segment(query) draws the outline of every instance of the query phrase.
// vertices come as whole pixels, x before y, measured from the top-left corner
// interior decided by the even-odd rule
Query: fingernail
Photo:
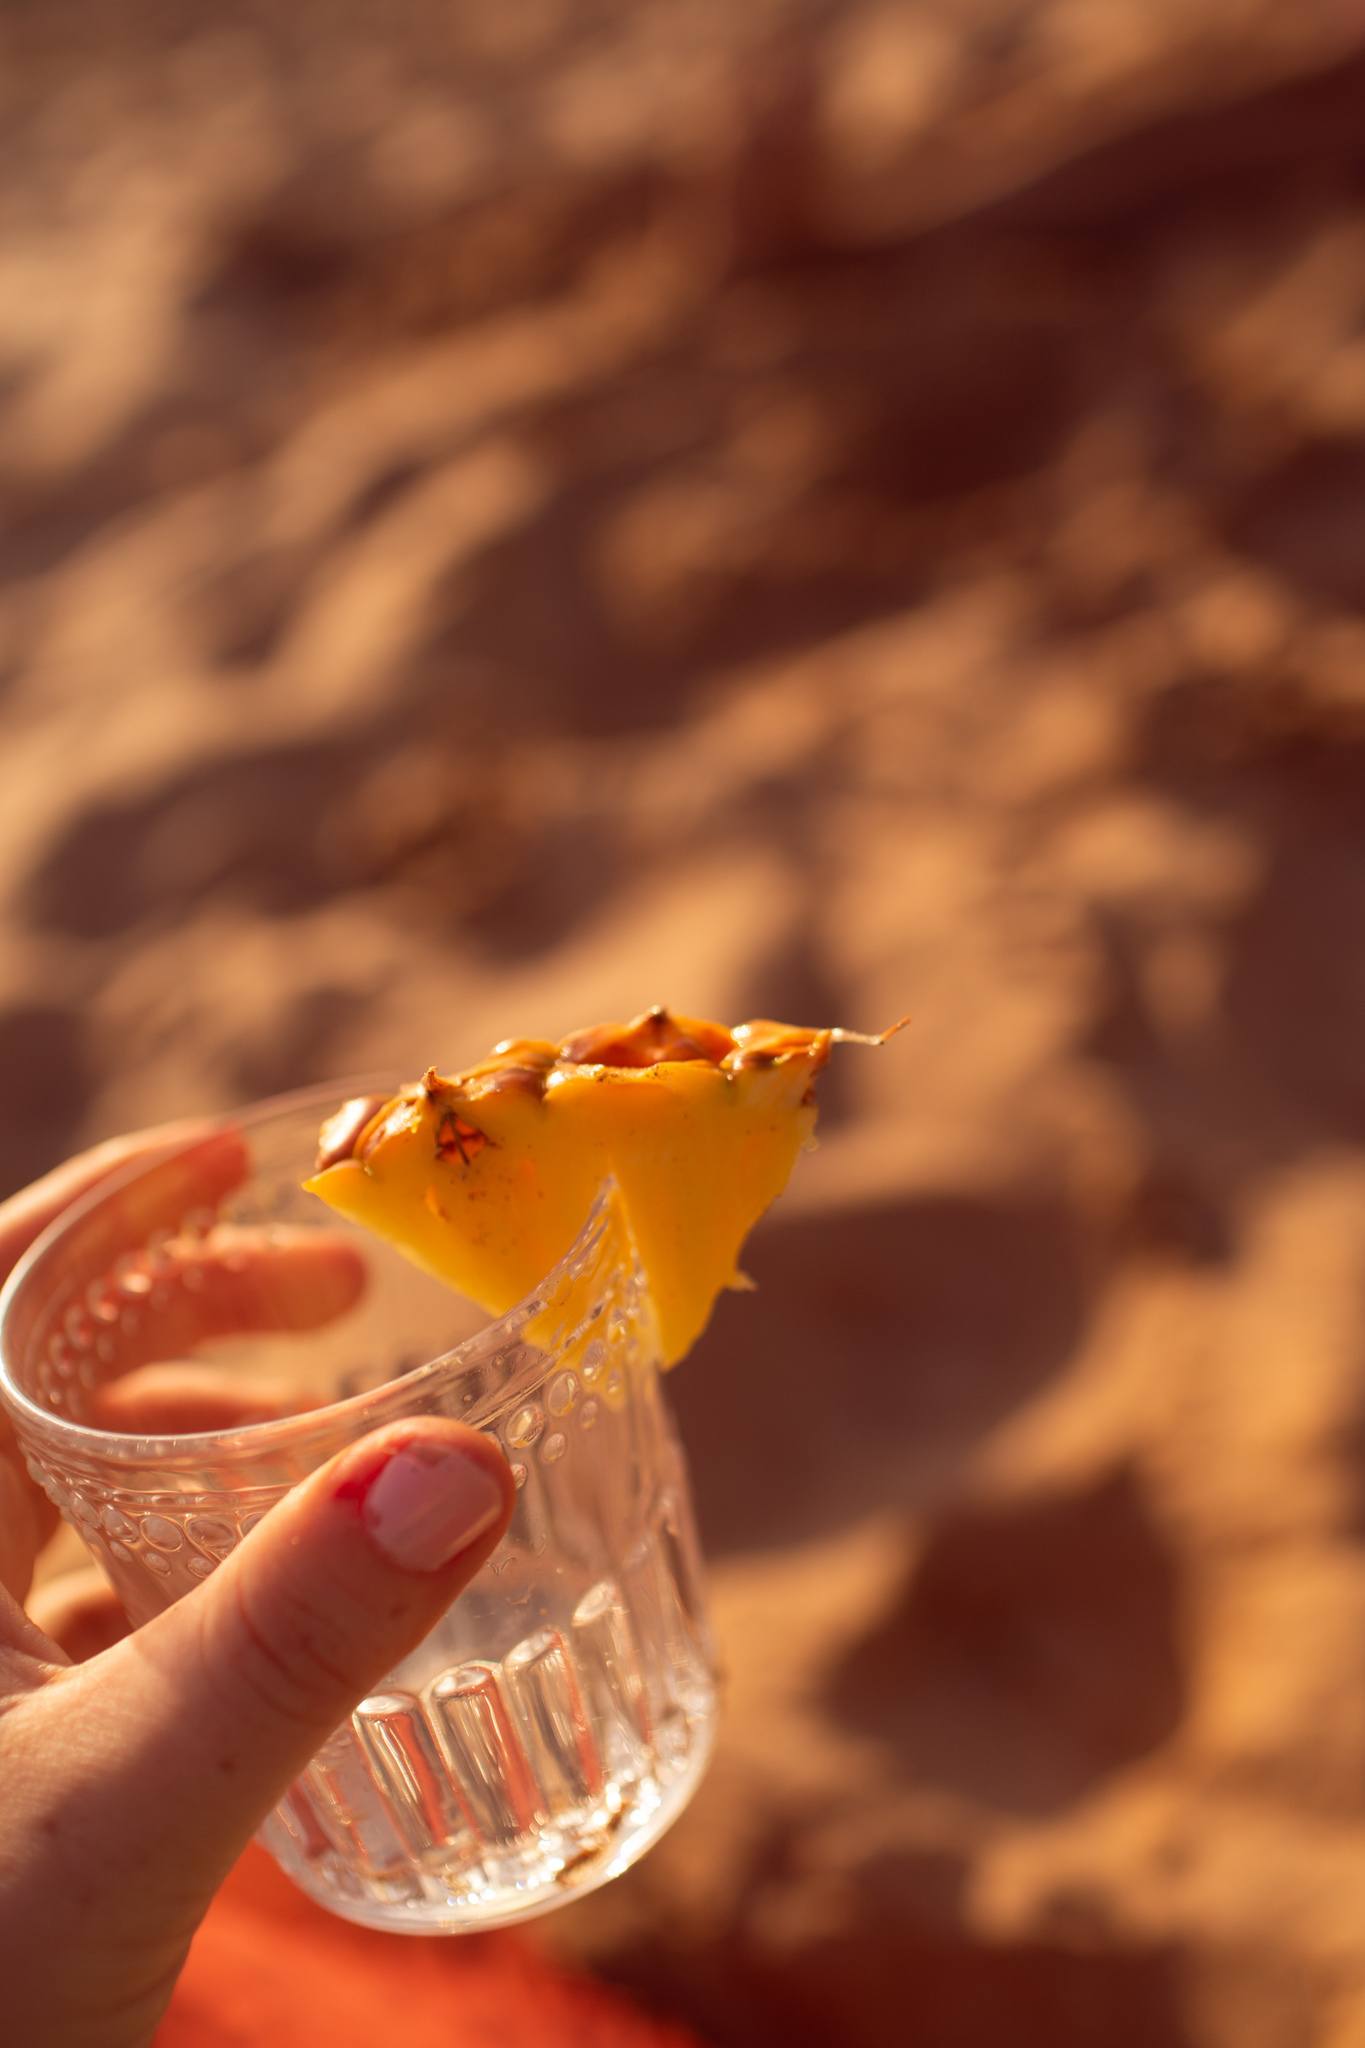
[[[495,1480],[477,1462],[451,1447],[413,1442],[392,1453],[369,1486],[363,1504],[363,1521],[373,1545],[388,1561],[408,1570],[432,1571],[448,1563],[494,1524],[502,1513],[503,1495]]]

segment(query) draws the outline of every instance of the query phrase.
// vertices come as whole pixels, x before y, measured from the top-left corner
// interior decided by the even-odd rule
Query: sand
[[[181,9],[53,3],[0,20],[0,486],[9,507],[0,564],[2,1185],[11,1187],[90,1136],[335,1074],[469,1060],[500,1035],[557,1031],[663,999],[696,1012],[915,1026],[881,1054],[848,1054],[827,1079],[822,1143],[751,1246],[757,1294],[730,1298],[674,1387],[695,1470],[729,1680],[724,1742],[694,1809],[638,1872],[538,1933],[717,2044],[1274,2048],[1365,2043],[1365,1515],[1361,1228],[1365,1212],[1365,35],[1353,8],[1167,4],[561,5]]]

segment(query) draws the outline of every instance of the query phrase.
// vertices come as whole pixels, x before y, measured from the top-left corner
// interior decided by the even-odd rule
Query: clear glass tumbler
[[[507,1537],[439,1625],[326,1742],[263,1828],[263,1841],[302,1888],[345,1918],[417,1934],[487,1928],[546,1910],[625,1871],[681,1811],[706,1766],[715,1724],[715,1680],[686,1470],[661,1389],[635,1261],[612,1190],[605,1189],[577,1242],[531,1301],[468,1335],[472,1311],[377,1240],[346,1225],[300,1189],[322,1120],[339,1099],[335,1086],[272,1102],[236,1120],[250,1150],[250,1174],[214,1207],[148,1229],[136,1171],[99,1189],[48,1231],[12,1278],[0,1310],[0,1389],[31,1472],[96,1557],[136,1623],[196,1588],[292,1484],[349,1442],[396,1418],[447,1414],[495,1435],[511,1461],[519,1498]],[[207,1269],[232,1266],[244,1242],[295,1241],[299,1230],[348,1234],[365,1266],[360,1302],[322,1329],[186,1342]],[[246,1427],[174,1437],[116,1435],[88,1423],[94,1393],[130,1367],[194,1356],[243,1374],[243,1384],[289,1385],[292,1411]]]

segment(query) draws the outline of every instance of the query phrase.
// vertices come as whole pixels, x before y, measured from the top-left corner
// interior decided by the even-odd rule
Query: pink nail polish
[[[499,1520],[503,1495],[494,1478],[472,1459],[455,1448],[414,1441],[391,1454],[367,1488],[361,1514],[371,1542],[387,1560],[408,1570],[433,1571],[448,1563]]]

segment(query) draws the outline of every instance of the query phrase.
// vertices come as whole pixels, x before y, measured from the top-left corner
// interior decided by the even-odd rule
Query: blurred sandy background
[[[91,1135],[360,1068],[464,1062],[502,1034],[552,1032],[647,1004],[875,1027],[911,1007],[913,1032],[830,1073],[821,1146],[751,1249],[760,1295],[729,1300],[675,1388],[696,1468],[732,1694],[723,1751],[695,1809],[636,1874],[539,1931],[718,2043],[1361,2048],[1365,2009],[1365,49],[1360,9],[1221,0],[903,0],[897,3],[304,0],[292,9],[46,2],[0,13],[0,720],[2,1185],[13,1186]]]

